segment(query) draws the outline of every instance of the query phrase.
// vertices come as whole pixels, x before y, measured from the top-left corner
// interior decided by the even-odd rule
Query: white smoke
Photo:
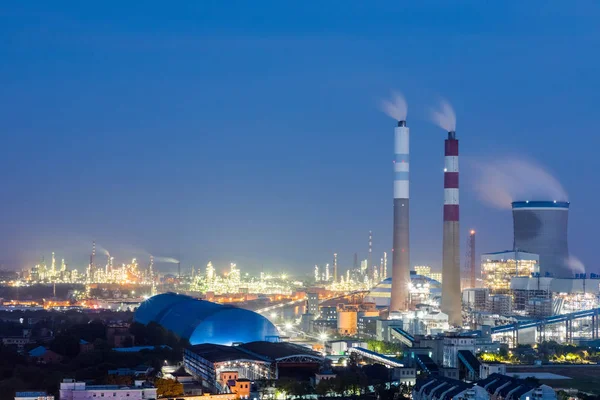
[[[581,273],[579,274],[585,273],[585,265],[576,257],[572,255],[570,255],[565,261],[565,262],[570,269],[571,269],[573,273]]]
[[[396,92],[392,92],[391,100],[383,100],[381,103],[381,110],[389,116],[397,121],[405,121],[407,116],[407,104],[405,99],[401,93]]]
[[[170,257],[160,257],[154,256],[154,260],[155,262],[164,263],[174,263],[176,264],[180,262],[180,261],[174,258]]]
[[[528,200],[553,201],[568,201],[568,195],[558,180],[542,167],[531,161],[515,158],[493,156],[496,161],[474,162],[475,182],[475,190],[482,201],[492,206],[504,209],[511,208],[511,202]]]
[[[432,110],[431,114],[431,118],[434,123],[443,129],[448,132],[456,130],[456,116],[454,111],[450,103],[442,99],[438,110]]]
[[[110,255],[109,251],[97,243],[96,244],[96,249],[98,253],[103,253],[108,257],[110,257]]]

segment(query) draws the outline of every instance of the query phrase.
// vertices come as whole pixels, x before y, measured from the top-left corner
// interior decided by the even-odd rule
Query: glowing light
[[[325,341],[329,338],[328,337],[327,333],[323,332],[319,334],[319,338],[321,341]]]

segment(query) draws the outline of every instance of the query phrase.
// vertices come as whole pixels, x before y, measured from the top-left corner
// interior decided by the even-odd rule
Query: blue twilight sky
[[[572,203],[570,215],[570,250],[592,271],[598,271],[595,244],[599,222],[598,108],[600,104],[600,3],[593,1],[361,1],[207,1],[82,2],[42,1],[0,3],[0,112],[1,158],[0,259],[4,268],[24,268],[52,250],[78,268],[85,264],[93,238],[121,261],[151,254],[182,258],[184,267],[205,265],[211,259],[220,268],[234,260],[242,269],[311,272],[313,264],[329,262],[334,251],[339,253],[341,268],[351,265],[354,251],[366,258],[368,230],[373,230],[376,257],[391,247],[393,121],[379,111],[379,102],[394,89],[402,91],[408,99],[411,134],[411,264],[441,265],[443,131],[428,121],[428,111],[442,96],[451,102],[456,110],[461,151],[461,221],[464,238],[471,227],[478,231],[478,252],[503,250],[512,246],[511,213],[481,203],[474,189],[473,171],[479,162],[500,161],[509,156],[526,157],[545,166],[564,186]]]

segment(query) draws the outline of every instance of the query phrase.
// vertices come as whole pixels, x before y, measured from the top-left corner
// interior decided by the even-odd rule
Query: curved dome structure
[[[264,317],[252,311],[219,304],[173,293],[164,293],[150,298],[142,303],[135,313],[134,320],[145,325],[153,321],[183,338],[188,339],[192,345],[206,343],[229,345],[238,342],[245,343],[255,341],[264,341],[267,336],[279,336],[278,332],[274,325]]]
[[[382,281],[370,290],[368,294],[365,297],[364,301],[375,303],[377,307],[390,307],[391,297],[392,278],[390,277]],[[441,296],[441,285],[438,281],[422,275],[415,274],[411,272],[410,276],[412,285],[418,288],[423,285],[428,285],[428,289],[431,297],[437,297]]]

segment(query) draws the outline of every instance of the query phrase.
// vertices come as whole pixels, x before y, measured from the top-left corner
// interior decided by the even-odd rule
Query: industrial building
[[[481,270],[484,287],[489,289],[490,291],[504,293],[510,289],[511,279],[515,277],[528,277],[539,272],[539,255],[522,251],[517,250],[513,251],[506,251],[483,254],[481,256]]]
[[[184,364],[186,371],[198,379],[206,390],[216,393],[224,393],[227,389],[222,382],[229,380],[229,376],[235,374],[235,379],[277,379],[283,377],[288,377],[305,381],[319,371],[325,360],[320,354],[302,346],[290,343],[277,343],[258,341],[235,346],[226,346],[214,344],[202,344],[193,346],[184,352]]]
[[[135,313],[134,320],[145,325],[151,322],[157,323],[180,337],[188,340],[192,345],[206,343],[229,345],[235,343],[244,343],[256,341],[275,340],[279,334],[275,326],[264,317],[252,311],[196,299],[188,296],[171,293],[164,293],[150,298],[142,303]]]
[[[552,276],[562,278],[573,277],[573,272],[569,266],[568,235],[567,236],[569,203],[560,201],[517,201],[512,203],[514,234],[514,249],[525,251],[539,255],[540,272],[541,276]]]
[[[423,300],[424,296],[423,289],[427,289],[427,299],[426,303],[434,302],[437,298],[438,303],[441,295],[441,283],[428,277],[411,272],[410,276],[411,284],[407,288],[412,289],[412,295],[409,290],[408,299],[413,298],[413,306],[417,299]],[[392,287],[392,278],[387,278],[371,289],[365,297],[365,301],[371,302],[375,303],[378,308],[387,308],[390,306],[390,302]]]

